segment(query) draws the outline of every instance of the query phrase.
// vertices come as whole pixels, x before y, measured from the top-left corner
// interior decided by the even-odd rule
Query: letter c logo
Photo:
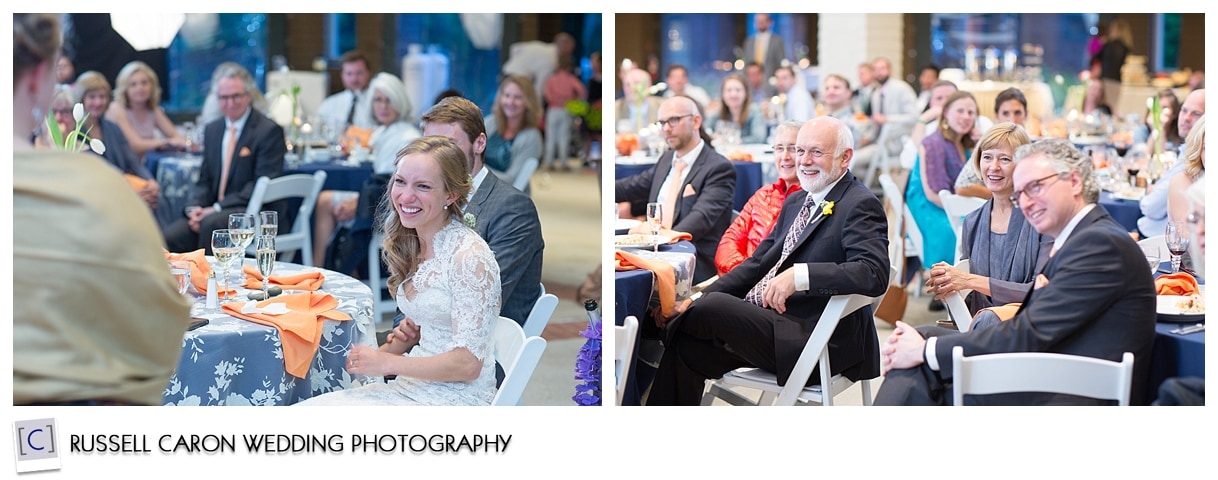
[[[35,433],[38,433],[44,431],[40,428],[34,429],[30,431],[26,438],[26,442],[29,447],[35,450],[40,451],[44,450],[44,447],[35,446],[31,440]]]

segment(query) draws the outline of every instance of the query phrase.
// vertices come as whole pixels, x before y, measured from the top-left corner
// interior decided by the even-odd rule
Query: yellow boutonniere
[[[833,201],[827,201],[822,203],[822,215],[827,216],[831,215],[833,212],[833,208],[835,204]]]

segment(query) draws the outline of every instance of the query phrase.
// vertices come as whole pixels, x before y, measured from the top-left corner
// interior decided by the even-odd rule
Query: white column
[[[851,81],[852,88],[858,87],[857,66],[863,62],[870,62],[877,57],[885,57],[890,59],[892,66],[892,77],[901,78],[904,52],[903,39],[903,13],[820,13],[818,17],[818,50],[819,70],[822,77],[832,73],[843,75]]]

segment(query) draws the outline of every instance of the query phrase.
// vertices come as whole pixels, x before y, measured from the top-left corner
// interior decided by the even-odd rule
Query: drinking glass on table
[[[190,262],[183,260],[174,260],[168,262],[170,272],[175,280],[178,291],[180,295],[185,295],[191,281],[190,270],[191,266]]]
[[[663,208],[661,203],[655,202],[646,203],[646,219],[652,233],[653,251],[658,252],[658,235],[662,227],[663,215]]]
[[[1186,222],[1168,222],[1165,234],[1165,238],[1171,257],[1172,269],[1172,273],[1176,273],[1180,272],[1182,256],[1188,249],[1190,242],[1190,235],[1189,224]]]
[[[1158,269],[1161,260],[1159,248],[1157,245],[1146,245],[1141,247],[1152,274],[1153,275]]]
[[[260,221],[260,226],[259,235],[269,235],[273,236],[277,235],[278,224],[277,211],[259,211]]]
[[[269,278],[273,270],[276,258],[275,235],[257,235],[255,244],[257,265],[259,272],[262,276],[262,285],[263,299],[269,298],[268,291],[270,281]]]
[[[227,293],[229,289],[229,269],[234,260],[243,257],[244,249],[237,243],[236,236],[230,229],[218,229],[213,231],[212,242],[212,247],[213,255],[223,268],[223,288],[222,292],[225,296],[220,301],[226,304],[229,300]]]
[[[246,213],[237,213],[235,214],[230,214],[228,226],[230,231],[234,238],[234,242],[240,247],[242,254],[237,258],[244,258],[244,253],[253,241],[257,225],[255,215]]]

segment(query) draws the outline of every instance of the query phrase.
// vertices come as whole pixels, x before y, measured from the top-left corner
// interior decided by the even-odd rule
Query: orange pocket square
[[[252,151],[247,147],[242,147],[240,151],[238,156],[243,157],[244,157],[252,155]]]
[[[686,197],[691,196],[696,194],[695,190],[692,186],[687,184],[686,186],[685,184],[685,189],[683,190],[682,197]]]
[[[1160,275],[1155,281],[1155,286],[1157,295],[1176,295],[1185,296],[1199,293],[1199,287],[1196,279],[1187,273],[1181,272],[1180,273]]]

